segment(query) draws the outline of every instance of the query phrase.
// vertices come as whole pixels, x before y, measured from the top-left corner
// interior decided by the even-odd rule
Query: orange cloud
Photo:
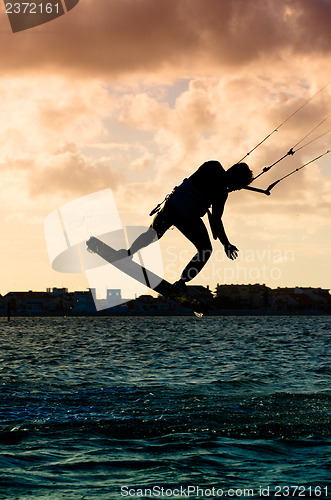
[[[37,196],[47,196],[62,193],[62,197],[69,196],[78,196],[103,189],[106,187],[117,188],[119,184],[125,182],[125,176],[123,172],[112,165],[111,159],[103,158],[97,161],[87,160],[74,144],[68,144],[60,150],[50,156],[34,158],[31,162],[29,173],[27,177],[28,187],[30,194],[33,198]]]
[[[228,2],[216,0],[169,0],[162,2],[151,0],[82,0],[69,14],[42,26],[20,33],[12,34],[5,15],[1,16],[0,28],[3,34],[7,29],[10,42],[2,52],[0,61],[2,74],[26,71],[57,71],[80,74],[85,77],[92,75],[123,76],[133,74],[170,74],[174,76],[180,72],[189,76],[194,71],[242,68],[254,63],[270,66],[295,58],[311,55],[325,57],[331,53],[331,34],[330,30],[331,10],[329,2],[321,0],[235,0]]]

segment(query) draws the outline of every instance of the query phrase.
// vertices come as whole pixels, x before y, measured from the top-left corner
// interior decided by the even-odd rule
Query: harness
[[[178,186],[175,186],[172,191],[171,193],[167,194],[163,201],[158,204],[149,214],[149,216],[153,216],[155,214],[159,213],[166,202],[174,193],[177,190]]]

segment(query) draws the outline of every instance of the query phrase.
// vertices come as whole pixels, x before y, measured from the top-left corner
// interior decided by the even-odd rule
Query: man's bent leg
[[[150,226],[147,230],[147,231],[138,236],[138,237],[132,244],[128,251],[128,255],[132,255],[141,249],[147,246],[152,243],[152,242],[157,240],[157,236],[155,230]]]
[[[142,233],[132,244],[128,251],[128,255],[132,255],[141,249],[160,239],[169,227],[171,227],[173,224],[171,217],[171,212],[165,207],[155,216],[151,225],[146,232]]]
[[[212,249],[203,250],[199,250],[190,261],[182,272],[181,277],[182,281],[186,282],[190,281],[197,276],[197,275],[205,265],[210,257],[212,252]]]
[[[190,221],[183,221],[176,222],[176,226],[196,247],[198,251],[184,269],[181,275],[181,281],[186,282],[191,281],[202,269],[210,257],[212,252],[212,247],[208,233],[208,232],[203,222],[199,217]]]

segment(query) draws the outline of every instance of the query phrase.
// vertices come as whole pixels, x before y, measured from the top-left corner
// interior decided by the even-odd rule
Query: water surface
[[[199,319],[194,317],[14,318],[8,324],[3,317],[0,326],[0,498],[77,499],[162,498],[221,498],[261,498],[261,490],[271,498],[331,498],[330,470],[331,416],[331,367],[330,358],[331,318],[327,316],[313,317],[215,317]]]

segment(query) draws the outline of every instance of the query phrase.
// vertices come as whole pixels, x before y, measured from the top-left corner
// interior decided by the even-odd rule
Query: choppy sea
[[[331,316],[272,317],[234,317],[153,317],[20,318],[0,319],[0,499],[114,500],[130,498],[331,498]]]

